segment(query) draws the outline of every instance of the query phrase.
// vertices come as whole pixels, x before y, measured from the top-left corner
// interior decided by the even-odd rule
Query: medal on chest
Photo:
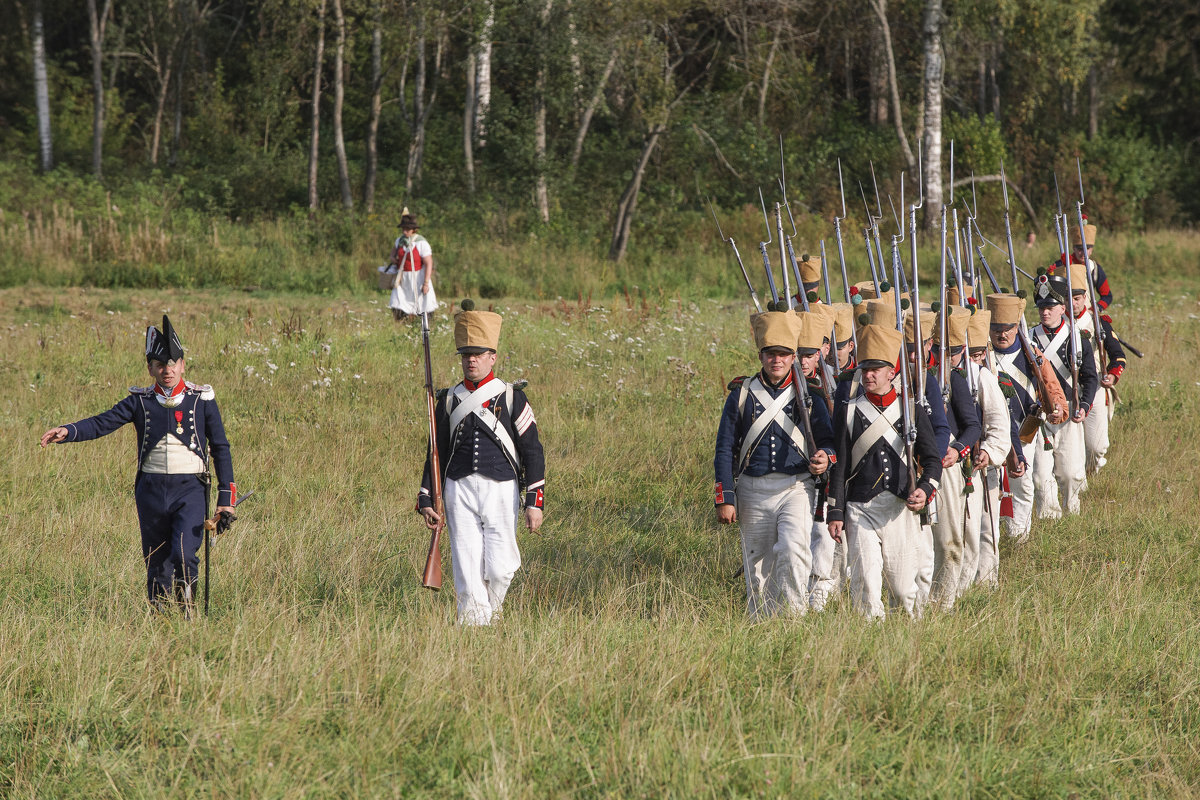
[[[182,435],[184,431],[182,425],[183,414],[181,410],[176,410],[174,414],[176,422],[176,427],[175,431],[177,435]]]

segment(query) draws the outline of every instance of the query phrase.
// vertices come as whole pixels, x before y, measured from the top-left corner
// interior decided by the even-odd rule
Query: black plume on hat
[[[146,334],[146,360],[156,360],[165,364],[171,361],[176,361],[184,358],[184,351],[178,337],[165,313],[162,320],[162,331],[158,330],[153,326],[148,326]]]

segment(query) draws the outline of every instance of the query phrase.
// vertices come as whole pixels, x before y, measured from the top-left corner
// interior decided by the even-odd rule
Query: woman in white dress
[[[431,248],[427,240],[419,234],[416,220],[407,207],[403,209],[400,226],[402,235],[395,240],[389,268],[396,267],[389,304],[395,320],[399,321],[407,317],[434,311],[439,306],[432,284],[434,266]]]

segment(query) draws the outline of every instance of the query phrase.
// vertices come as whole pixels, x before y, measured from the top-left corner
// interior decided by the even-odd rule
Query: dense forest
[[[845,169],[847,203],[861,210],[858,180],[869,185],[872,164],[885,192],[895,192],[901,171],[912,188],[919,169],[927,201],[948,200],[952,140],[955,183],[998,174],[1003,161],[1012,185],[1045,220],[1055,200],[1054,176],[1076,193],[1075,160],[1081,158],[1092,217],[1108,229],[1193,225],[1200,213],[1196,99],[1200,94],[1200,8],[1182,0],[982,0],[624,0],[467,0],[461,3],[375,0],[0,0],[0,120],[5,212],[20,212],[24,187],[39,171],[119,192],[133,186],[169,187],[173,203],[236,221],[294,214],[394,213],[401,204],[465,221],[502,218],[506,235],[570,229],[620,259],[631,241],[654,246],[653,232],[686,214],[705,215],[708,197],[724,208],[758,204],[757,187],[772,189],[779,174],[781,135],[789,190],[796,208],[827,217],[838,209],[838,159]]]

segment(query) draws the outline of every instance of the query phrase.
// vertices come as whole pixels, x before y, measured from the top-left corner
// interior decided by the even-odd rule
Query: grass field
[[[212,290],[189,292],[22,288],[0,292],[0,593],[0,797],[79,797],[1191,797],[1200,792],[1200,578],[1196,533],[1200,516],[1200,280],[1191,261],[1172,260],[1170,274],[1151,283],[1156,255],[1150,247],[1136,285],[1119,281],[1118,331],[1145,351],[1123,378],[1109,466],[1091,482],[1081,517],[1039,524],[1029,545],[1003,547],[1000,589],[971,592],[952,613],[872,624],[841,606],[819,616],[751,625],[744,618],[736,531],[716,527],[711,506],[712,444],[726,381],[755,367],[744,302],[713,300],[495,301],[506,317],[499,375],[526,378],[548,456],[547,516],[541,535],[521,534],[524,561],[497,629],[456,630],[451,591],[432,594],[418,587],[427,536],[413,510],[425,438],[418,328],[392,322],[380,296],[313,297]],[[147,616],[132,497],[134,443],[128,430],[94,443],[37,449],[42,430],[104,410],[147,377],[141,357],[144,329],[168,310],[189,352],[188,379],[214,385],[231,438],[240,491],[257,490],[234,529],[213,551],[213,615],[192,625]],[[435,324],[436,376],[444,386],[456,375],[449,321],[441,315]]]

